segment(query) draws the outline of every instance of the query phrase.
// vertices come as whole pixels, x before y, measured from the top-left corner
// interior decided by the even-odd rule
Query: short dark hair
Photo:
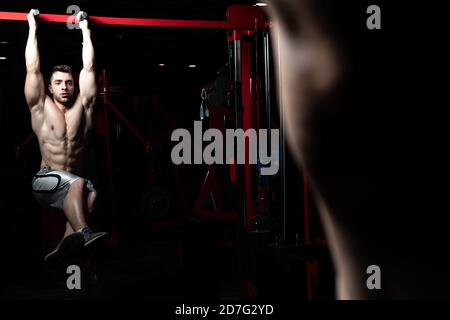
[[[62,65],[57,65],[53,67],[51,72],[50,79],[51,80],[54,73],[57,72],[69,73],[70,74],[73,76],[73,72],[71,67],[67,65],[61,64]]]

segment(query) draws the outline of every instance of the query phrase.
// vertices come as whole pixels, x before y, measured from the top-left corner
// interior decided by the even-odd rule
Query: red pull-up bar
[[[228,21],[187,20],[150,19],[144,18],[124,18],[114,17],[88,16],[89,21],[100,24],[111,25],[140,26],[163,27],[199,28],[224,29],[230,29],[253,30],[268,27],[268,23],[264,20],[246,21],[238,21],[234,22]],[[75,15],[44,14],[40,14],[38,19],[49,22],[64,23],[71,22],[75,22]],[[27,21],[27,13],[13,12],[6,12],[0,11],[0,20],[19,21]]]

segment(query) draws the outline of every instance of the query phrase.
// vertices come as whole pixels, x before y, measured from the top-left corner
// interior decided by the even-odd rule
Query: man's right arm
[[[29,32],[25,52],[26,68],[27,72],[26,77],[24,91],[27,103],[31,111],[39,111],[43,109],[45,98],[45,92],[43,76],[40,71],[40,60],[36,35],[37,27],[35,19],[32,11],[31,10],[27,17],[29,24]]]

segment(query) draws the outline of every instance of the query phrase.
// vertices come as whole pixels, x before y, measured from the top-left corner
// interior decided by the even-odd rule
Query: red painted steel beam
[[[157,27],[199,28],[216,29],[226,29],[253,30],[256,28],[265,28],[269,26],[267,22],[262,20],[256,21],[238,21],[234,22],[230,21],[219,21],[197,20],[182,20],[160,19],[134,18],[113,17],[93,16],[88,16],[88,20],[98,24],[111,25],[138,26]],[[73,15],[45,14],[41,14],[37,17],[42,21],[60,23],[68,23],[78,22]],[[8,12],[0,11],[0,20],[17,21],[27,21],[27,13],[15,12]]]

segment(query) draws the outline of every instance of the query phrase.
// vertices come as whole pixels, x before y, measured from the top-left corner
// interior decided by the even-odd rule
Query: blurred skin
[[[396,299],[449,297],[449,264],[443,255],[449,244],[446,234],[448,218],[442,214],[448,206],[432,187],[440,173],[428,153],[439,136],[430,130],[416,130],[425,126],[428,114],[423,107],[418,113],[416,106],[433,106],[437,90],[430,91],[428,74],[415,66],[427,56],[430,48],[420,47],[412,35],[402,34],[391,26],[391,33],[367,31],[365,9],[369,4],[346,4],[330,0],[280,0],[270,1],[266,9],[273,23],[271,31],[279,96],[285,116],[287,142],[294,157],[310,179],[333,259],[336,277],[336,298],[341,299]],[[366,272],[369,265],[378,265],[381,269],[381,290],[368,290],[365,282],[370,275]]]

